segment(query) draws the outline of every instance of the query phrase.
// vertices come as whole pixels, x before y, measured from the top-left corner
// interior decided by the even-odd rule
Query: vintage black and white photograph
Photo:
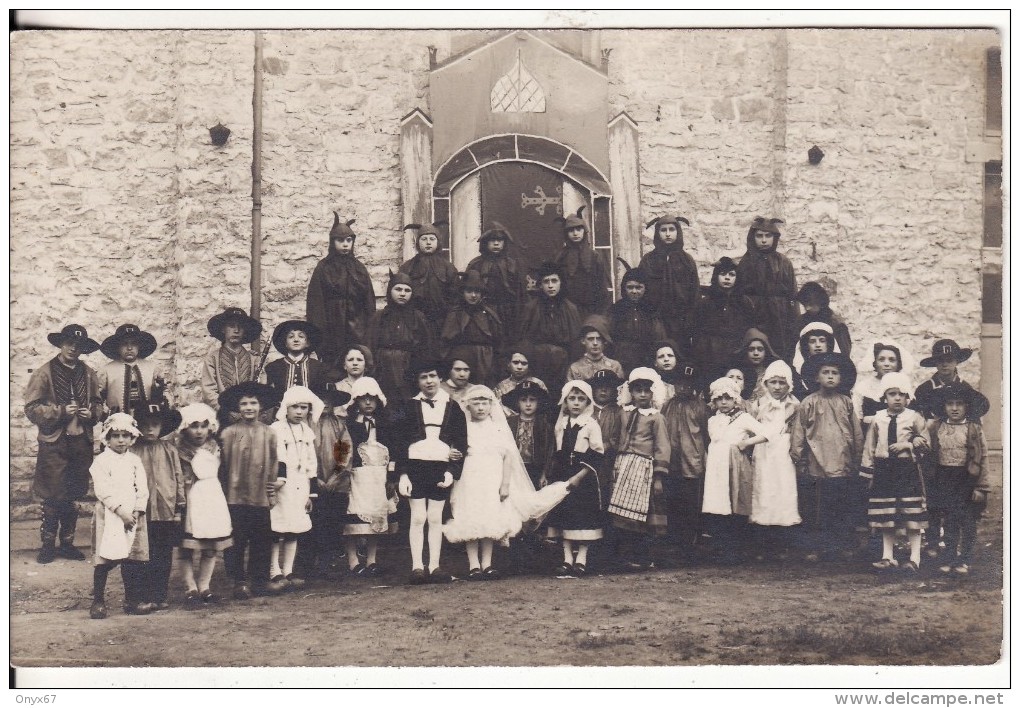
[[[813,18],[742,23],[738,12],[704,24],[675,11],[653,21],[562,10],[517,26],[510,11],[483,27],[465,14],[418,13],[411,27],[390,10],[372,24],[340,14],[324,25],[139,29],[26,28],[10,34],[10,665],[24,678],[37,669],[440,667],[675,667],[669,686],[702,667],[933,667],[934,686],[1003,681],[1004,646],[1004,362],[1003,56],[1009,40],[995,12],[956,26],[922,26],[924,15],[859,27]]]

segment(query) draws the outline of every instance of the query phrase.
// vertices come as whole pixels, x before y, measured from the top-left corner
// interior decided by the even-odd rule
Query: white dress
[[[202,447],[194,453],[191,463],[192,470],[196,478],[187,495],[187,511],[184,531],[196,539],[218,539],[230,536],[232,531],[228,506],[218,476],[220,461],[218,455]]]
[[[484,539],[503,541],[520,532],[522,527],[522,519],[513,513],[513,509],[507,501],[500,502],[499,494],[506,458],[511,452],[497,433],[497,427],[490,419],[479,422],[469,421],[467,425],[469,443],[460,478],[454,484],[450,498],[452,519],[444,525],[444,533],[448,541],[455,543]]]
[[[768,393],[756,403],[757,417],[766,430],[768,441],[755,446],[753,455],[754,473],[750,522],[761,525],[790,526],[801,522],[798,510],[796,471],[790,456],[790,432],[787,420],[790,412],[784,402],[777,401]]]
[[[743,473],[752,469],[749,461],[735,447],[736,443],[746,438],[766,434],[762,425],[749,414],[742,412],[732,418],[722,413],[717,413],[708,420],[710,442],[707,455],[702,513],[725,515],[750,513],[750,500],[753,477]]]
[[[276,503],[270,510],[272,531],[279,533],[303,533],[312,529],[311,519],[305,508],[310,492],[310,480],[316,476],[318,463],[314,443],[314,432],[305,422],[295,425],[283,420],[274,422],[270,427],[276,432],[278,460],[286,464],[287,470],[286,483],[278,490]]]
[[[557,482],[536,491],[528,476],[516,445],[508,427],[499,425],[490,418],[480,422],[468,421],[468,448],[460,479],[454,483],[450,498],[452,519],[444,525],[444,533],[448,541],[455,543],[474,540],[489,539],[508,545],[510,537],[519,533],[525,524],[536,525],[569,494],[565,482]],[[507,470],[509,493],[508,498],[500,502],[499,493],[505,468]],[[502,410],[494,401],[494,414],[502,415]]]

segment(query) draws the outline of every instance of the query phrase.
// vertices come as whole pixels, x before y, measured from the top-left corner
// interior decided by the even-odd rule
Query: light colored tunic
[[[272,531],[279,533],[303,533],[311,530],[311,519],[306,509],[310,491],[310,480],[317,476],[318,459],[316,455],[314,433],[307,423],[292,424],[285,420],[278,420],[270,426],[276,434],[278,460],[286,465],[287,471],[286,483],[277,491],[277,500],[270,512]]]
[[[753,455],[754,471],[752,499],[751,522],[759,525],[790,526],[801,522],[798,510],[796,472],[790,454],[790,427],[797,410],[796,398],[788,394],[783,401],[778,401],[769,394],[753,405],[753,413],[764,428],[768,438],[767,442],[755,446]]]
[[[108,448],[96,457],[90,469],[95,493],[98,502],[95,506],[92,527],[92,545],[94,552],[94,564],[101,565],[122,559],[148,561],[148,542],[146,522],[143,512],[134,528],[126,530],[124,522],[114,510],[145,512],[149,496],[145,469],[140,458],[130,451],[119,454]]]

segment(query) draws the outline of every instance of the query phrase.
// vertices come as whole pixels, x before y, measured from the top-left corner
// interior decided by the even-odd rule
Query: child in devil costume
[[[798,293],[795,271],[789,259],[776,251],[781,235],[778,225],[784,222],[777,218],[768,219],[758,216],[753,221],[747,233],[747,249],[737,268],[737,276],[741,293],[749,297],[754,305],[756,326],[768,336],[773,347],[782,357],[793,351],[797,337],[798,306],[795,300]]]
[[[642,258],[639,267],[646,273],[647,299],[656,310],[666,329],[666,334],[682,348],[685,355],[689,352],[691,339],[690,324],[693,311],[698,302],[700,287],[697,267],[693,259],[685,250],[681,223],[690,227],[690,223],[684,216],[664,215],[648,222],[645,228],[654,228],[654,248]]]
[[[433,338],[437,340],[442,326],[449,311],[457,304],[459,297],[457,270],[447,257],[440,252],[440,236],[439,227],[447,223],[443,221],[435,224],[407,224],[403,230],[415,230],[415,247],[418,253],[400,266],[399,270],[409,277],[412,290],[411,305],[422,312],[432,331]]]
[[[493,222],[492,228],[484,232],[479,239],[479,255],[468,264],[466,271],[477,271],[481,278],[485,300],[495,311],[507,332],[515,332],[519,315],[527,300],[525,273],[516,259],[508,254],[507,250],[513,240],[508,230],[497,222]]]
[[[602,315],[610,303],[609,290],[611,286],[607,269],[592,246],[590,232],[583,216],[584,206],[580,206],[575,215],[556,218],[562,225],[564,236],[564,245],[556,258],[556,263],[561,267],[563,282],[562,289],[566,297],[577,306],[582,320],[593,314]]]

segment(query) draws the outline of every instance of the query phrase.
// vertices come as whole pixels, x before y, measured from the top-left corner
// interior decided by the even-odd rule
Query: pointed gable
[[[430,106],[434,122],[433,163],[437,169],[462,148],[482,138],[493,135],[518,134],[541,136],[569,146],[582,155],[605,174],[609,173],[607,127],[608,77],[599,69],[528,31],[516,31],[504,35],[453,58],[433,70],[430,77]]]

